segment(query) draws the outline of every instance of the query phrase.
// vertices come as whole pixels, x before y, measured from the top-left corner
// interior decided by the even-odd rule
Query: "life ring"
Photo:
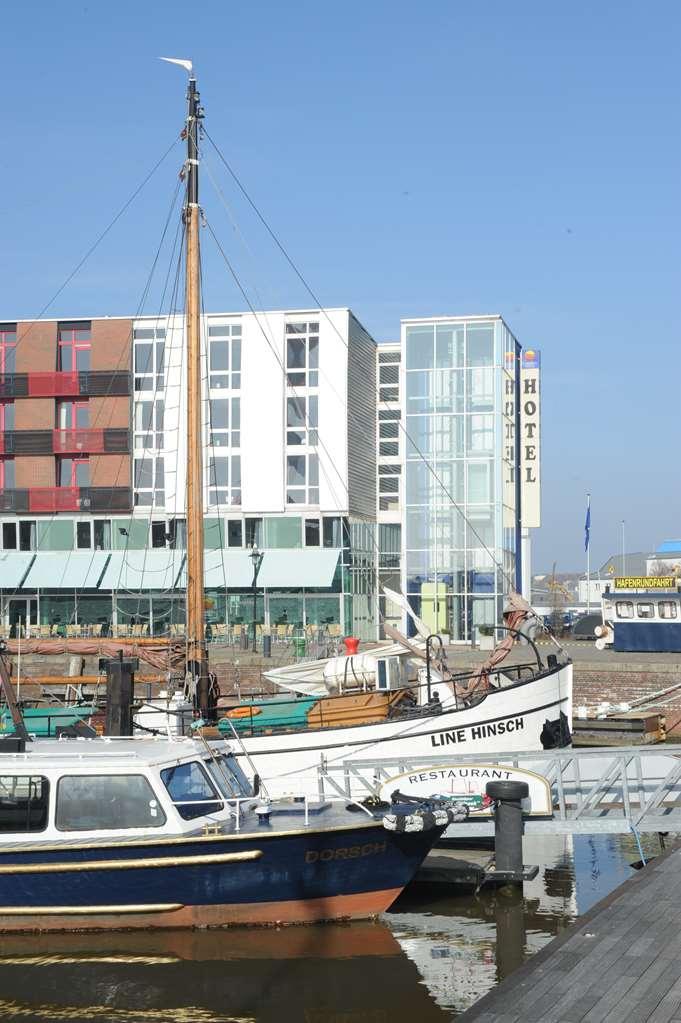
[[[239,706],[227,712],[226,717],[236,719],[250,717],[261,713],[261,709],[256,707],[246,706]]]

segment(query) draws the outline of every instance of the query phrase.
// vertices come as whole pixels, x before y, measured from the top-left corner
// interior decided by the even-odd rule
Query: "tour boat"
[[[246,775],[227,743],[196,738],[136,739],[102,737],[89,739],[8,740],[18,748],[6,753],[0,743],[0,931],[66,931],[283,924],[372,916],[387,909],[411,879],[443,829],[454,819],[453,811],[408,804],[379,809],[307,799],[272,801]]]

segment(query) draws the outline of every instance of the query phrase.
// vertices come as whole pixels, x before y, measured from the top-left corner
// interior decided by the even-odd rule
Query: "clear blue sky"
[[[210,133],[220,144],[325,305],[350,305],[378,341],[398,337],[400,316],[500,312],[523,343],[543,350],[543,527],[536,535],[534,569],[582,568],[585,491],[592,491],[592,564],[619,549],[620,519],[625,518],[628,550],[652,548],[664,537],[681,535],[679,464],[679,237],[681,8],[677,0],[480,3],[346,0],[342,3],[201,1],[41,2],[7,6],[3,12],[4,144],[1,149],[4,250],[0,319],[34,317],[183,124],[183,74],[154,60],[159,55],[192,56],[196,65]],[[182,158],[179,148],[46,316],[126,315],[137,309]],[[233,228],[204,176],[203,197],[214,225],[247,284],[268,307],[310,305],[310,298],[253,220],[213,158],[210,164],[249,246]],[[205,238],[207,309],[244,307]]]

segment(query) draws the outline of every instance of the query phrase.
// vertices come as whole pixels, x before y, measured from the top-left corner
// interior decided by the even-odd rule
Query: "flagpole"
[[[587,493],[587,515],[588,529],[586,539],[586,567],[587,589],[587,614],[590,613],[590,607],[591,603],[590,598],[590,493]]]
[[[621,568],[622,576],[626,577],[626,567],[625,544],[625,520],[621,520],[621,562],[622,560]]]

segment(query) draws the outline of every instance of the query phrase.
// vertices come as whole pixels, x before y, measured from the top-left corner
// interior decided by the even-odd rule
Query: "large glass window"
[[[287,444],[291,446],[304,445],[316,446],[318,442],[318,398],[315,394],[308,397],[287,397]]]
[[[164,475],[164,461],[162,457],[155,458],[150,455],[134,458],[134,486],[135,490],[134,499],[136,506],[153,506],[162,507],[165,502]]]
[[[286,358],[287,380],[288,385],[294,387],[317,387],[319,383],[319,323],[310,321],[303,322],[287,323],[285,328],[286,340]]]
[[[494,362],[494,328],[490,325],[484,325],[468,324],[466,333],[467,361],[468,366],[492,366]]]
[[[295,455],[287,455],[286,462],[286,499],[288,504],[298,504],[319,505],[319,468],[318,457],[316,453],[302,453]]]
[[[74,322],[72,323],[59,323],[58,328],[58,370],[66,372],[82,372],[90,370],[91,336],[91,322]]]
[[[135,328],[133,332],[134,348],[134,386],[135,392],[162,392],[164,385],[165,342],[166,334],[165,328],[154,327]]]
[[[147,779],[141,775],[87,775],[65,776],[59,779],[57,788],[56,829],[63,831],[117,830],[137,828],[157,828],[165,825],[166,817]]]
[[[435,331],[433,325],[407,326],[406,335],[406,364],[407,370],[422,369],[432,369],[434,365],[434,337]]]
[[[210,457],[208,463],[208,470],[209,504],[214,506],[225,505],[237,506],[241,504],[241,460],[240,455]]]
[[[48,821],[49,785],[47,778],[41,776],[1,774],[0,779],[0,833],[39,832],[45,830]]]
[[[248,549],[254,546],[263,547],[263,522],[262,518],[245,518],[245,545]]]
[[[4,522],[2,525],[2,545],[4,550],[15,550],[17,547],[17,524],[14,522]]]
[[[162,450],[164,446],[164,399],[158,398],[154,400],[140,400],[135,402],[135,426],[134,445],[136,449],[149,449]]]
[[[240,397],[230,398],[210,398],[209,403],[209,445],[216,447],[240,447]]]
[[[192,762],[176,765],[161,771],[161,778],[178,812],[183,819],[189,820],[221,810],[225,804],[218,798],[218,793],[199,761]]]
[[[238,548],[242,547],[243,541],[243,525],[241,519],[227,520],[227,541],[228,547],[233,547]]]
[[[241,324],[219,324],[211,323],[208,328],[209,346],[209,386],[211,390],[218,389],[228,389],[239,390],[241,383],[241,347],[242,329]]]
[[[662,600],[658,602],[658,611],[660,619],[673,619],[677,618],[677,604],[673,601]]]

